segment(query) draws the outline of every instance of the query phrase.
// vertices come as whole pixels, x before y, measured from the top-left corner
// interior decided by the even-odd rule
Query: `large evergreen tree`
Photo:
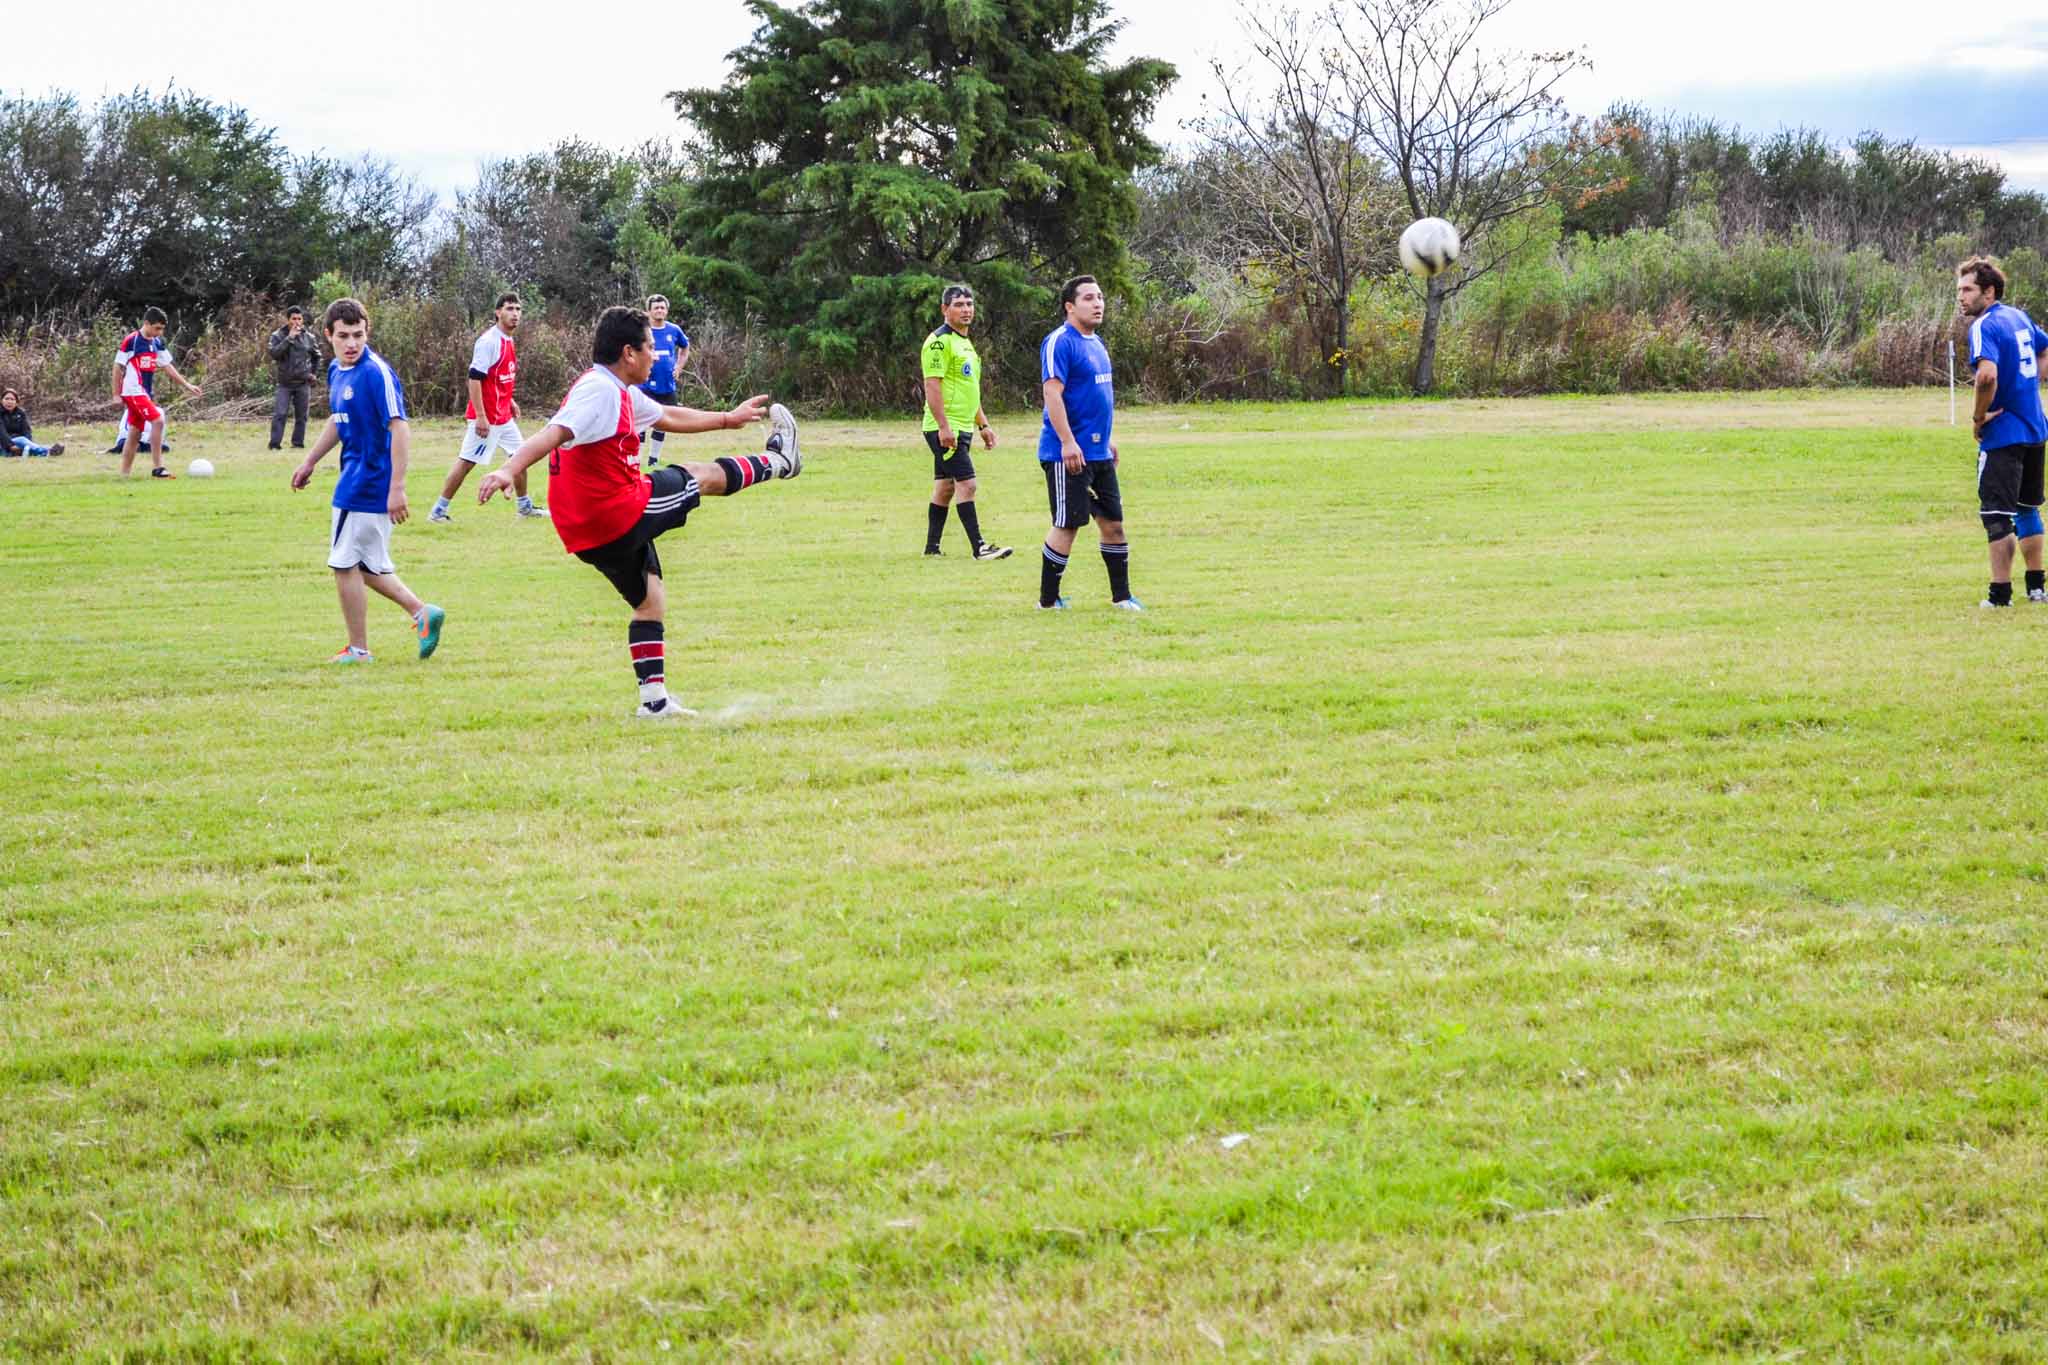
[[[907,365],[917,338],[933,325],[941,281],[962,278],[974,285],[998,337],[1022,338],[1052,318],[1051,289],[1067,273],[1090,270],[1113,289],[1127,280],[1125,238],[1137,219],[1132,172],[1160,154],[1142,128],[1176,73],[1170,64],[1145,58],[1112,65],[1105,55],[1118,29],[1103,0],[817,0],[801,9],[748,0],[761,22],[722,87],[675,92],[675,107],[699,131],[700,176],[676,223],[691,293],[731,316],[751,316],[785,332],[802,360],[839,373],[885,353]]]

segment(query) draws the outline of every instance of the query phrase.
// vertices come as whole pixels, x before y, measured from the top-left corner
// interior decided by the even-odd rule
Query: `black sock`
[[[1058,600],[1061,581],[1068,558],[1052,549],[1049,544],[1042,547],[1040,606],[1051,607]]]
[[[978,515],[974,503],[970,500],[956,503],[955,509],[970,544],[970,549],[978,551],[983,543],[978,524]]]
[[[948,512],[948,506],[941,504],[933,503],[928,505],[928,530],[926,548],[927,552],[935,552],[939,549]]]
[[[739,457],[718,457],[715,462],[726,475],[726,495],[732,495],[756,483],[764,482],[772,478],[772,469],[766,456],[743,456]]]
[[[1128,543],[1101,545],[1100,550],[1108,572],[1113,602],[1123,601],[1131,596],[1129,582]]]
[[[2003,583],[1993,582],[1989,585],[1989,595],[1988,600],[1995,605],[2010,605],[2012,598],[2012,584],[2008,581]]]
[[[2025,585],[2029,594],[2048,587],[2048,570],[2030,570],[2025,570]]]

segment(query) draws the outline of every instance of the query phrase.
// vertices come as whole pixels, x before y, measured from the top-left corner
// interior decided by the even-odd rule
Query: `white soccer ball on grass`
[[[215,472],[214,467],[211,462],[203,458],[195,458],[188,465],[188,476],[195,478],[211,478]]]
[[[1427,217],[1417,220],[1405,229],[1399,240],[1399,255],[1404,268],[1412,274],[1427,278],[1442,272],[1457,261],[1461,248],[1460,236],[1452,223],[1439,217]]]

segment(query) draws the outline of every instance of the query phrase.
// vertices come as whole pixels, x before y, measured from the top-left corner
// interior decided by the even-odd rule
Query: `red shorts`
[[[123,398],[128,423],[140,429],[154,422],[161,421],[164,415],[161,409],[149,395],[130,395]]]

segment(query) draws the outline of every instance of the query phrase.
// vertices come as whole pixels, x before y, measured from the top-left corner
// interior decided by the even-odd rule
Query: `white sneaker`
[[[2036,588],[2027,590],[2026,597],[2029,602],[2036,603],[2048,603],[2048,589]]]
[[[435,508],[431,511],[427,520],[433,523],[451,524],[453,519],[446,509]]]
[[[2012,608],[2010,602],[1999,603],[1986,598],[1978,604],[1981,609],[2003,610]]]
[[[802,463],[798,443],[796,423],[788,408],[778,403],[770,406],[769,415],[771,433],[765,444],[765,451],[778,478],[795,478],[801,473]]]
[[[668,720],[693,718],[699,715],[697,711],[680,705],[671,697],[659,710],[651,709],[648,704],[642,703],[634,714],[635,718],[651,720]]]
[[[531,518],[550,519],[550,515],[547,509],[543,506],[536,504],[529,507],[517,508],[517,516],[524,518]]]
[[[1117,609],[1129,612],[1144,612],[1146,609],[1140,601],[1134,597],[1127,598],[1113,602],[1112,606]]]

